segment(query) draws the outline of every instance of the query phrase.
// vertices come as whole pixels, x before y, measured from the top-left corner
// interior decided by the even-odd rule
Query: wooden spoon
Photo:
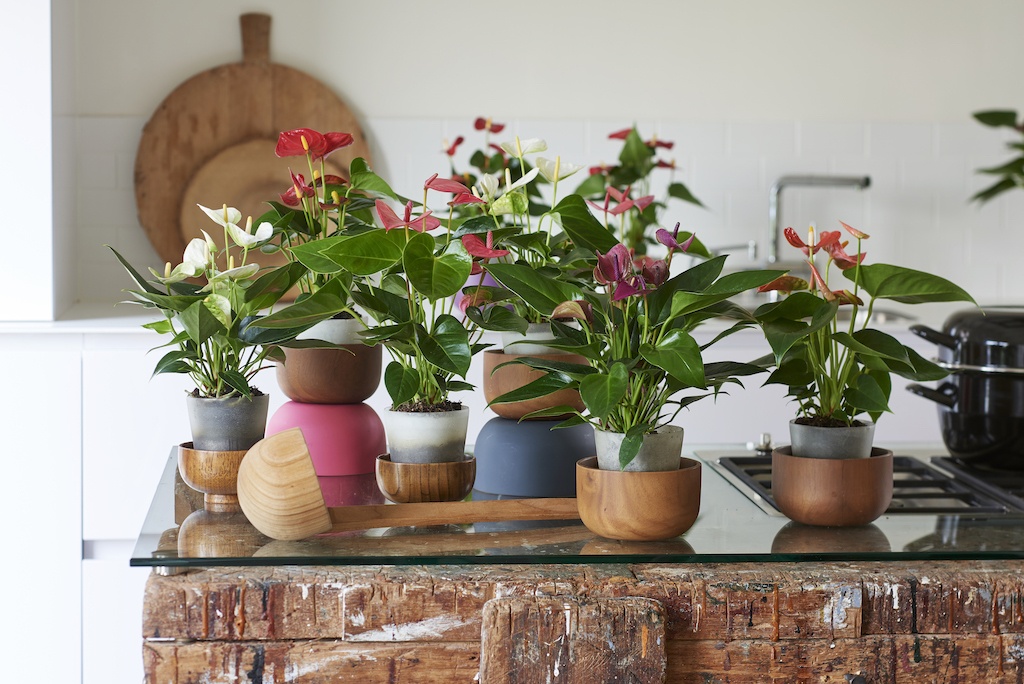
[[[254,527],[270,538],[285,541],[298,540],[322,533],[399,526],[416,526],[521,520],[577,520],[579,516],[575,498],[518,499],[489,501],[365,505],[328,508],[325,503],[301,430],[293,428],[265,438],[251,448],[242,461],[238,475],[238,497],[243,511]]]

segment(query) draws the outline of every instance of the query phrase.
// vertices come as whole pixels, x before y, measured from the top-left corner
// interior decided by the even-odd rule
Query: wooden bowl
[[[772,454],[772,495],[779,509],[792,520],[808,525],[849,527],[869,524],[885,512],[891,502],[893,489],[893,452],[874,447],[869,458],[855,459],[834,459],[793,457],[789,445],[774,450]]]
[[[276,377],[281,390],[293,401],[304,403],[327,404],[356,404],[364,401],[374,394],[380,383],[382,360],[382,347],[378,345],[352,344],[337,348],[284,348],[285,361],[276,365]]]
[[[484,350],[483,384],[485,397],[488,403],[499,396],[522,387],[545,375],[544,371],[537,370],[522,364],[513,364],[494,370],[500,364],[527,356],[549,360],[586,364],[586,358],[573,354],[553,354],[533,355],[505,353],[500,350]],[[504,404],[493,404],[488,407],[500,417],[518,421],[531,412],[558,406],[570,406],[581,412],[585,407],[577,390],[566,389],[535,399]],[[558,416],[549,416],[547,420],[558,418]]]
[[[241,511],[237,494],[237,480],[240,463],[248,451],[211,451],[194,449],[191,441],[179,445],[178,462],[178,469],[183,481],[191,488],[204,494],[204,510],[224,513]]]
[[[376,457],[376,476],[378,487],[387,499],[396,503],[448,502],[464,500],[471,492],[475,480],[476,460],[471,455],[461,461],[440,463],[396,463],[391,461],[389,453]]]
[[[599,470],[596,456],[580,460],[577,464],[577,501],[580,517],[588,529],[605,538],[627,541],[656,541],[674,538],[686,532],[696,520],[700,506],[701,478],[701,464],[694,459],[681,458],[679,470],[652,472],[628,472],[613,470]]]
[[[177,537],[178,556],[184,558],[233,557],[243,558],[252,556],[271,540],[253,527],[242,512],[222,513],[199,510],[189,515],[181,525]]]

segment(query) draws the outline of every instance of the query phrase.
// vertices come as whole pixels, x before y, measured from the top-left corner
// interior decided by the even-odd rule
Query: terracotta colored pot
[[[513,364],[494,370],[498,365],[529,355],[525,354],[508,354],[498,350],[484,350],[483,384],[485,397],[488,403],[505,393],[515,390],[545,375],[543,371],[537,370],[521,364]],[[502,418],[518,421],[531,412],[563,405],[572,407],[580,411],[585,408],[578,391],[566,389],[532,400],[511,403],[490,405],[489,408]],[[533,358],[585,364],[587,360],[582,356],[571,354],[542,354]],[[549,420],[559,418],[550,415]]]
[[[472,489],[475,478],[476,464],[475,458],[469,456],[460,461],[436,463],[393,463],[389,454],[383,454],[376,459],[376,477],[378,486],[386,498],[396,503],[414,503],[460,501],[466,497]]]
[[[268,436],[296,427],[301,429],[317,476],[342,476],[368,474],[374,472],[374,461],[377,456],[387,451],[384,426],[378,414],[368,404],[312,404],[291,401],[284,404],[271,416],[267,428]]]
[[[193,448],[193,442],[187,442],[179,445],[178,458],[178,469],[182,479],[189,487],[204,494],[204,509],[214,512],[236,512],[241,510],[237,495],[237,477],[240,464],[247,450],[221,451],[199,450]]]
[[[830,459],[797,457],[792,455],[790,447],[786,446],[774,450],[772,454],[772,495],[780,510],[791,519],[808,525],[831,526],[856,526],[871,523],[886,511],[892,498],[893,486],[893,452],[876,447],[872,449],[870,459]]]
[[[684,533],[693,525],[699,513],[701,485],[701,464],[694,459],[681,458],[679,470],[651,472],[632,472],[598,469],[596,457],[590,457],[577,462],[577,501],[580,517],[588,529],[606,538],[627,541],[653,541],[671,539]]]
[[[380,383],[382,359],[381,347],[358,343],[336,348],[284,348],[285,362],[276,364],[277,381],[282,391],[293,401],[320,404],[354,404],[363,402],[375,393]]]

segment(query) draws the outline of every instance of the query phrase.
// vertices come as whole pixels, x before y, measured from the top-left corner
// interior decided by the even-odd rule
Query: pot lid
[[[962,366],[1016,369],[1024,368],[1024,306],[1001,306],[967,309],[955,312],[946,319],[942,332],[950,338],[951,346],[940,345],[939,354],[941,360]]]

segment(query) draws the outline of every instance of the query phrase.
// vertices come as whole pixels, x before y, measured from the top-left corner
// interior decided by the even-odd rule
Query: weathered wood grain
[[[563,684],[589,684],[600,683],[644,684],[664,681],[666,669],[664,610],[659,602],[648,599],[590,599],[550,598],[528,599],[513,598],[489,600],[484,608],[480,651],[481,655],[480,680],[482,684],[528,684],[557,681]]]

